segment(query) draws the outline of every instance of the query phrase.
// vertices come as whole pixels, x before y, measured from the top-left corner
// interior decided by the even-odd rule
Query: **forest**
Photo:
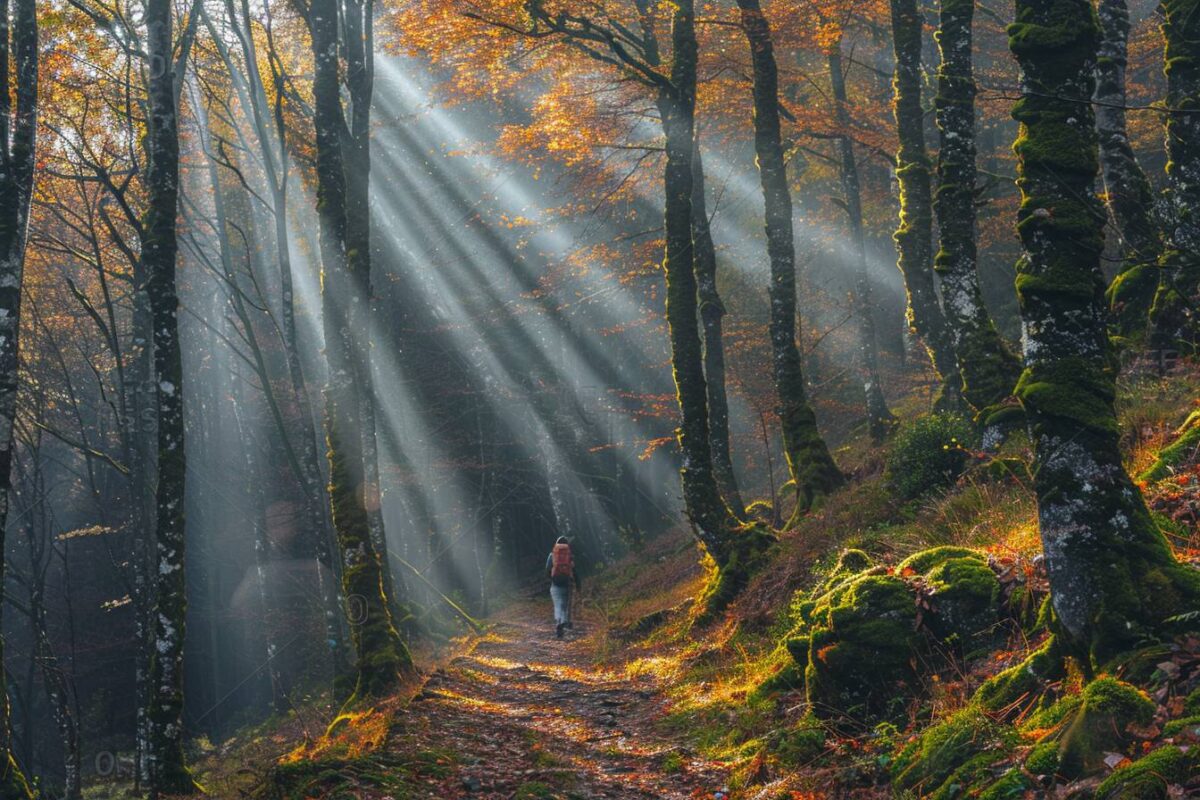
[[[918,800],[1175,800],[1200,794],[1200,0],[214,0],[0,0],[0,799],[515,800]]]

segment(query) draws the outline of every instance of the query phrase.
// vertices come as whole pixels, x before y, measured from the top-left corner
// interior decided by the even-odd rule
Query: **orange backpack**
[[[573,576],[573,559],[570,546],[564,543],[554,545],[552,552],[551,579],[557,585],[566,585]]]

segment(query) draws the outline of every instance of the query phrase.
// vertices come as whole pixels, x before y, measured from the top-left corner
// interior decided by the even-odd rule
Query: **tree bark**
[[[149,673],[148,745],[147,754],[152,796],[192,792],[196,786],[185,764],[183,748],[183,654],[186,620],[184,491],[186,466],[184,424],[182,358],[178,334],[176,278],[179,152],[174,73],[171,3],[166,0],[148,0],[146,10],[148,69],[147,169],[146,174],[147,199],[143,225],[142,258],[147,274],[147,293],[154,325],[153,339],[158,415],[158,480],[156,500],[153,643]]]
[[[770,26],[758,0],[738,0],[743,27],[751,53],[753,77],[755,147],[764,201],[765,229],[771,274],[769,331],[772,351],[773,374],[781,423],[785,455],[796,494],[796,515],[807,511],[817,499],[842,485],[843,479],[817,426],[815,414],[807,398],[796,329],[796,280],[793,211],[781,133],[778,72]]]
[[[366,489],[356,348],[357,332],[366,321],[364,276],[352,270],[362,264],[361,254],[348,254],[348,199],[342,140],[348,134],[341,106],[338,53],[338,10],[336,0],[314,0],[310,7],[310,26],[314,63],[313,82],[319,240],[322,268],[322,302],[328,375],[325,397],[325,419],[332,514],[342,563],[342,579],[356,654],[356,687],[350,702],[385,695],[397,686],[401,672],[411,667],[411,659],[393,624],[389,604],[383,590],[380,556],[371,535],[365,495]]]
[[[935,268],[940,277],[944,309],[952,335],[966,401],[976,413],[978,422],[986,424],[990,409],[1011,395],[1020,371],[1018,361],[1002,340],[982,300],[977,271],[975,192],[976,188],[975,107],[976,85],[974,79],[972,29],[975,0],[942,0],[937,38],[941,57],[938,73],[938,91],[935,103],[939,142],[934,206],[939,228],[940,249],[935,258]]]
[[[858,367],[864,390],[870,435],[876,441],[883,440],[896,421],[885,403],[879,376],[876,333],[871,300],[871,289],[866,257],[865,240],[859,176],[852,139],[846,134],[837,138],[840,154],[840,174],[849,226],[855,274],[855,289],[852,294],[853,310],[859,325],[859,348]],[[830,77],[836,122],[840,130],[847,131],[851,125],[842,62],[840,39],[827,53],[827,64]]]
[[[1098,32],[1088,0],[1016,0],[1016,23],[1009,27],[1010,47],[1022,69],[1022,95],[1012,114],[1021,126],[1015,147],[1022,201],[1016,222],[1025,253],[1018,265],[1017,286],[1024,330],[1025,369],[1017,388],[1035,447],[1035,477],[1040,529],[1060,643],[1096,668],[1145,639],[1169,632],[1169,617],[1194,608],[1200,599],[1200,572],[1177,563],[1122,463],[1115,410],[1116,369],[1107,334],[1103,279],[1100,267],[1105,216],[1094,188],[1099,166],[1093,108],[1077,99],[1092,97]]]
[[[1123,246],[1124,264],[1108,289],[1108,302],[1117,334],[1127,337],[1137,337],[1147,329],[1159,275],[1158,263],[1163,249],[1161,225],[1156,215],[1156,197],[1149,180],[1137,161],[1128,135],[1126,121],[1126,70],[1130,23],[1126,0],[1098,0],[1097,13],[1101,35],[1096,70],[1095,110],[1100,159],[1108,209]]]
[[[694,127],[697,57],[693,0],[680,0],[675,6],[672,28],[673,52],[670,86],[660,90],[657,100],[666,139],[667,160],[664,177],[666,249],[664,263],[667,287],[667,318],[671,342],[672,364],[682,422],[677,434],[683,458],[681,473],[686,509],[700,541],[717,564],[723,567],[731,554],[730,541],[738,522],[722,499],[714,474],[710,442],[706,384],[697,311],[697,288],[692,237],[692,219]]]
[[[745,520],[745,505],[741,496],[731,456],[723,332],[723,318],[726,311],[718,291],[716,276],[717,268],[716,253],[709,223],[705,193],[705,177],[700,144],[697,136],[692,163],[693,176],[692,207],[695,268],[703,338],[703,356],[710,426],[709,436],[715,478],[722,496],[733,514],[740,520]]]
[[[1178,348],[1193,354],[1200,345],[1200,322],[1197,318],[1196,305],[1200,291],[1200,59],[1195,51],[1200,37],[1200,3],[1196,0],[1165,0],[1161,6],[1165,19],[1162,27],[1165,43],[1165,72],[1167,81],[1166,148],[1167,156],[1168,200],[1165,245],[1161,260],[1161,280],[1151,313],[1155,343],[1161,348]]]
[[[891,12],[895,65],[893,84],[895,117],[899,142],[896,171],[900,200],[900,223],[894,235],[898,257],[898,267],[903,277],[907,296],[907,320],[911,329],[923,342],[940,385],[933,407],[939,411],[963,411],[962,379],[955,353],[953,338],[938,296],[933,273],[931,164],[925,141],[921,65],[924,20],[916,0],[891,0]]]
[[[34,0],[16,0],[11,33],[8,0],[0,0],[0,77],[6,90],[0,93],[0,272],[0,453],[0,582],[3,581],[5,535],[13,477],[14,426],[19,378],[20,309],[30,204],[32,196],[36,144],[38,73],[38,27]],[[0,797],[29,798],[33,795],[25,776],[13,757],[10,708],[3,664],[3,641],[0,637]],[[16,109],[12,107],[10,70],[16,67]]]

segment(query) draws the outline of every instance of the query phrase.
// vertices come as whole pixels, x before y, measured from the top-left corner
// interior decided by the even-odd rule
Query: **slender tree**
[[[1165,42],[1166,106],[1166,134],[1168,201],[1165,244],[1161,260],[1161,279],[1151,314],[1157,346],[1194,352],[1200,343],[1196,305],[1200,291],[1200,60],[1196,53],[1200,32],[1200,4],[1195,0],[1165,0],[1161,6],[1164,16],[1162,28]]]
[[[923,342],[941,386],[933,406],[938,410],[953,411],[963,409],[962,380],[954,349],[954,342],[936,290],[933,271],[931,166],[925,141],[921,59],[922,55],[924,20],[916,0],[891,0],[891,16],[895,62],[893,82],[895,116],[899,146],[896,162],[896,174],[900,198],[900,222],[895,234],[899,269],[903,277],[907,296],[907,320],[912,330]]]
[[[864,389],[870,434],[874,440],[883,439],[894,424],[894,418],[886,404],[879,375],[877,339],[872,306],[870,280],[867,267],[866,248],[859,174],[852,139],[846,132],[837,137],[840,156],[840,174],[849,226],[854,266],[855,289],[852,294],[853,308],[859,327],[859,347],[858,368]],[[842,59],[840,36],[830,47],[826,54],[837,126],[843,132],[848,131],[851,125]]]
[[[1126,73],[1130,24],[1126,0],[1098,0],[1097,15],[1101,34],[1096,69],[1095,109],[1100,161],[1108,210],[1123,247],[1124,263],[1108,290],[1108,300],[1117,332],[1124,336],[1137,336],[1145,331],[1159,280],[1159,260],[1163,252],[1162,229],[1156,213],[1156,197],[1148,178],[1137,161],[1127,130],[1126,117]]]
[[[771,274],[770,292],[770,332],[773,374],[780,414],[785,455],[797,497],[796,514],[807,511],[816,499],[841,485],[843,479],[817,426],[815,414],[807,397],[799,348],[796,339],[796,279],[792,200],[788,181],[781,130],[778,70],[770,25],[763,12],[759,0],[738,0],[742,22],[751,56],[753,77],[755,147],[764,201],[765,227]]]
[[[940,247],[935,259],[935,268],[940,277],[945,313],[951,330],[962,379],[964,397],[979,416],[979,423],[986,423],[990,409],[1011,395],[1020,369],[1017,359],[1002,340],[983,302],[977,271],[975,100],[977,90],[973,70],[973,44],[972,29],[975,0],[942,0],[937,38],[941,57],[937,76],[936,117],[939,134],[939,147],[934,207],[938,222]]]
[[[0,129],[0,583],[3,579],[5,534],[13,476],[14,428],[19,380],[19,355],[20,315],[29,214],[34,178],[37,118],[38,70],[38,30],[35,0],[15,0],[11,24],[9,0],[0,0]],[[2,641],[0,637],[0,798],[29,798],[33,795],[25,777],[13,757],[10,708],[4,671]],[[14,109],[9,86],[16,85],[16,105]]]
[[[699,139],[697,135],[693,161],[693,241],[695,253],[695,268],[703,339],[704,365],[710,425],[709,437],[716,481],[723,497],[731,512],[740,519],[745,519],[745,505],[741,495],[731,455],[723,328],[723,320],[726,310],[717,287],[717,258],[709,221],[705,191],[705,176]]]
[[[148,67],[146,206],[143,222],[142,261],[146,270],[148,299],[154,323],[153,341],[158,411],[158,480],[156,497],[154,650],[150,661],[147,760],[153,796],[193,792],[195,785],[185,764],[183,748],[183,653],[186,615],[184,493],[186,466],[184,427],[182,358],[178,334],[176,275],[177,250],[176,219],[179,191],[179,141],[172,26],[172,4],[167,0],[147,0],[146,12]]]
[[[1009,27],[1010,46],[1022,70],[1022,96],[1012,111],[1021,128],[1015,147],[1022,201],[1016,222],[1025,252],[1018,266],[1017,288],[1025,331],[1025,369],[1017,388],[1035,447],[1035,477],[1040,531],[1049,573],[1059,646],[1097,668],[1146,637],[1170,631],[1169,618],[1200,603],[1200,573],[1177,562],[1123,465],[1115,410],[1115,363],[1107,335],[1101,258],[1105,214],[1094,190],[1098,169],[1097,137],[1091,105],[1098,32],[1089,0],[1016,0],[1016,23]]]
[[[349,211],[343,141],[347,131],[341,103],[338,52],[339,10],[336,0],[316,0],[310,4],[308,17],[314,61],[313,93],[320,251],[322,267],[322,311],[329,379],[325,390],[325,427],[329,465],[329,492],[342,570],[343,592],[347,602],[356,654],[356,687],[350,701],[382,696],[397,686],[401,673],[411,668],[411,658],[394,627],[383,585],[379,552],[371,534],[366,504],[367,481],[363,456],[362,410],[357,362],[358,331],[366,321],[366,277],[353,269],[363,265],[361,253],[352,258],[347,253]]]
[[[711,445],[707,389],[700,332],[693,237],[693,193],[695,186],[692,158],[695,147],[695,112],[698,46],[695,33],[695,9],[693,0],[681,0],[672,6],[670,74],[659,69],[650,0],[634,0],[641,22],[642,34],[596,19],[548,10],[540,0],[532,0],[526,7],[531,25],[522,33],[533,38],[561,37],[595,59],[613,65],[653,91],[665,138],[666,164],[664,173],[665,271],[667,290],[667,319],[671,349],[671,360],[680,411],[680,424],[677,435],[682,455],[681,480],[686,511],[699,542],[732,582],[723,582],[713,597],[718,605],[745,575],[747,560],[740,557],[765,542],[756,529],[744,528],[723,500],[716,481]],[[482,18],[486,22],[517,30],[506,22]]]

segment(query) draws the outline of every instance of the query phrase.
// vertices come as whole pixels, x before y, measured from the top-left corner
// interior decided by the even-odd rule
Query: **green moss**
[[[1055,739],[1047,738],[1036,743],[1026,759],[1025,767],[1031,774],[1045,776],[1053,776],[1058,773],[1059,765],[1059,744]]]
[[[978,551],[965,547],[947,545],[935,547],[921,551],[910,556],[899,563],[896,568],[898,573],[905,574],[910,571],[920,574],[924,574],[942,562],[952,559],[974,558],[982,562],[986,561],[985,556]]]
[[[885,713],[896,698],[895,687],[911,679],[913,649],[917,642],[914,628],[916,609],[908,585],[899,578],[883,575],[865,575],[829,596],[827,604],[816,608],[807,657],[805,676],[807,696],[814,711],[820,714],[860,712]]]
[[[940,562],[925,575],[925,581],[932,593],[933,612],[928,621],[929,628],[942,640],[948,640],[952,637],[964,641],[993,631],[998,620],[1000,584],[994,572],[975,554],[968,556],[948,559]]]
[[[1186,731],[1190,731],[1195,737],[1200,738],[1200,714],[1197,714],[1173,720],[1165,724],[1163,728],[1163,736],[1175,736]]]
[[[744,587],[765,561],[767,553],[778,539],[767,528],[759,523],[746,523],[735,530],[727,544],[725,556],[698,602],[701,609],[696,624],[708,624],[727,608],[729,604]]]
[[[972,701],[986,711],[997,713],[1016,705],[1024,706],[1031,705],[1039,699],[1048,682],[1061,677],[1063,673],[1063,661],[1055,639],[1052,637],[1020,663],[1001,672],[981,685]]]
[[[1139,476],[1139,480],[1148,483],[1153,483],[1169,476],[1179,467],[1196,458],[1197,453],[1200,448],[1200,411],[1193,411],[1175,433],[1175,441],[1161,450],[1154,464]]]
[[[993,780],[991,768],[1017,745],[1017,734],[1010,728],[996,723],[977,709],[969,707],[925,731],[919,739],[902,750],[893,764],[892,777],[896,789],[917,791],[921,796],[951,798],[971,790],[980,791]]]
[[[1058,773],[1068,778],[1075,778],[1094,773],[1102,767],[1105,753],[1121,750],[1130,738],[1125,727],[1130,724],[1146,725],[1152,720],[1155,712],[1155,704],[1136,687],[1111,677],[1100,677],[1085,686],[1080,706],[1062,732],[1058,744]]]
[[[1013,769],[1005,773],[994,783],[978,795],[978,800],[1016,800],[1027,796],[1027,792],[1033,788],[1030,780],[1018,770]]]
[[[1077,711],[1082,702],[1082,695],[1076,694],[1069,694],[1052,703],[1034,711],[1020,724],[1020,731],[1027,732],[1057,727],[1068,717]]]
[[[1176,746],[1165,746],[1159,748],[1132,764],[1115,771],[1098,786],[1095,793],[1096,800],[1166,800],[1170,797],[1169,786],[1186,781],[1200,769],[1200,748],[1192,747],[1186,753]]]
[[[1200,715],[1200,687],[1190,693],[1185,699],[1184,707],[1185,713]]]

